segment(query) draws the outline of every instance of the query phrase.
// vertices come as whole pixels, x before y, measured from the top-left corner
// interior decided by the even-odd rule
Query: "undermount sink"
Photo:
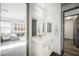
[[[41,38],[42,36],[43,35],[39,35],[37,36]]]
[[[39,35],[37,36],[41,38],[46,35],[44,34],[43,35]]]

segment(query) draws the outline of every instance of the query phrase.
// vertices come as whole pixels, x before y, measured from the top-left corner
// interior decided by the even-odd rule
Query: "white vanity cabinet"
[[[50,41],[48,41],[44,43],[40,46],[42,47],[41,50],[41,55],[44,56],[49,56],[50,54]]]
[[[32,40],[32,54],[31,52],[32,56],[47,56],[51,55],[52,51],[53,53],[52,48],[52,44],[50,43],[52,43],[51,39],[44,41],[42,40],[44,39],[39,39],[43,41],[39,42],[37,42]]]
[[[51,38],[50,41],[50,56],[52,54],[53,50],[53,38]]]

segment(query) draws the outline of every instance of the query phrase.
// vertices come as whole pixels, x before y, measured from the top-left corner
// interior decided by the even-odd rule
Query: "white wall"
[[[41,21],[46,23],[46,22],[49,22],[52,23],[52,37],[53,37],[53,42],[52,43],[53,43],[53,51],[59,54],[61,54],[61,4],[58,3],[58,4],[56,3],[53,4],[53,3],[52,4],[51,3],[49,4],[49,3],[46,3],[46,4],[30,4],[30,16],[29,19],[30,19],[30,33],[31,33],[31,31],[32,29],[31,29],[31,26],[32,24],[31,24],[32,18],[36,18],[37,20],[41,20]],[[55,26],[57,26],[57,35],[55,34],[55,29],[56,27]],[[35,6],[37,6],[36,8]],[[30,42],[32,41],[30,40]],[[43,12],[45,12],[43,13]],[[38,9],[38,10],[37,10]],[[45,14],[44,14],[45,13]],[[45,17],[45,18],[44,17]],[[31,34],[30,34],[31,35]],[[30,36],[31,37],[31,36]],[[31,39],[31,38],[30,38]]]
[[[25,24],[26,22],[26,15],[27,17],[26,13],[27,15],[26,10],[26,4],[20,3],[1,3],[1,20],[9,21],[9,22],[11,25],[11,33],[16,31],[14,31],[14,26],[16,22],[19,22],[24,21]]]
[[[15,19],[17,19],[21,20],[26,18],[26,6],[25,8],[26,4],[20,3],[2,3],[1,6],[1,16],[4,17],[4,16],[7,17]]]
[[[53,41],[54,45],[53,43],[54,51],[55,52],[59,54],[61,54],[61,4],[51,4],[51,7],[47,10],[50,11],[50,16],[51,14],[51,20],[53,25],[52,27],[53,35],[52,35],[54,39]],[[55,29],[57,29],[57,35],[55,30]],[[50,17],[48,18],[46,19],[49,19]],[[49,16],[49,14],[47,15]],[[50,6],[50,5],[49,4],[49,6]],[[57,27],[56,28],[56,26],[57,26]]]
[[[67,19],[69,20],[65,20],[64,33],[65,38],[68,39],[73,39],[73,21],[74,23],[73,19]]]
[[[25,3],[1,3],[1,8],[0,9],[1,10],[1,14],[0,15],[1,15],[1,18],[0,21],[3,21],[4,20],[4,21],[9,21],[10,23],[9,25],[11,25],[11,28],[10,28],[12,30],[11,33],[14,32],[14,26],[16,22],[20,22],[20,21],[23,21],[24,23],[26,23],[26,27],[27,27],[27,5]],[[27,28],[26,28],[26,34],[25,37],[23,39],[25,39],[26,40],[27,39]],[[27,43],[27,41],[24,42]],[[26,54],[26,51],[25,51],[25,54]],[[8,48],[7,46],[6,48]],[[15,47],[16,47],[16,44]],[[10,46],[13,47],[13,46]],[[4,30],[5,31],[5,29]],[[6,31],[7,31],[7,30]],[[15,44],[15,43],[14,44]],[[18,43],[17,43],[18,44]],[[20,47],[20,46],[19,47]],[[27,47],[27,46],[26,46]],[[27,49],[27,48],[26,48]]]

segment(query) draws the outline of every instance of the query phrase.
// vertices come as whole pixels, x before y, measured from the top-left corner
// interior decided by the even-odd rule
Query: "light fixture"
[[[65,17],[65,19],[71,19],[71,17]]]

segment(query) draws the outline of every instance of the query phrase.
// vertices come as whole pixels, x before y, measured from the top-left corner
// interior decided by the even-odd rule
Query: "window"
[[[0,29],[1,27],[1,33],[11,33],[11,23],[6,21],[0,21],[1,25]]]

